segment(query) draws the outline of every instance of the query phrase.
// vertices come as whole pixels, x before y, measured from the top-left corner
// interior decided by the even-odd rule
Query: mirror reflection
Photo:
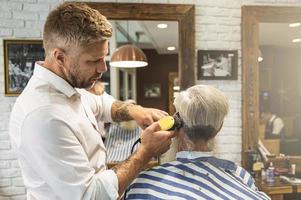
[[[260,45],[258,50],[259,74],[260,83],[259,84],[260,127],[259,136],[264,145],[271,154],[279,155],[279,153],[287,155],[301,155],[301,108],[300,104],[301,100],[301,84],[300,80],[301,69],[300,67],[301,59],[300,55],[301,51],[301,39],[297,40],[301,33],[301,27],[292,27],[287,23],[260,23]]]
[[[148,107],[158,108],[171,114],[174,112],[173,101],[175,93],[179,91],[178,68],[178,23],[175,21],[153,21],[111,20],[114,34],[110,40],[109,46],[110,52],[106,59],[108,70],[104,75],[103,82],[106,91],[117,99],[124,101],[128,100],[143,106]],[[131,122],[120,124],[106,124],[106,130],[104,134],[105,140],[105,144],[108,150],[108,158],[109,166],[113,165],[126,159],[131,153],[131,148],[140,135],[141,129],[132,120]],[[148,66],[142,67],[132,68],[126,67],[118,67],[110,66],[110,62],[115,51],[122,46],[127,44],[134,45],[143,51],[147,59]],[[174,153],[168,153],[159,159],[163,162],[173,159]],[[153,162],[157,162],[156,157]]]
[[[151,107],[155,107],[169,112],[169,107],[171,102],[169,102],[169,74],[178,72],[178,23],[175,21],[138,21],[128,20],[120,21],[112,20],[111,22],[113,25],[115,34],[110,41],[110,55],[106,58],[109,60],[116,49],[126,44],[133,44],[143,51],[147,59],[148,64],[146,67],[132,68],[122,68],[110,67],[110,84],[108,88],[113,96],[121,100],[133,99],[140,105]]]

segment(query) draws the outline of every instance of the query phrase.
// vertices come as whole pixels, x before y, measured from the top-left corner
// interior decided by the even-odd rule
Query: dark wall
[[[178,54],[165,54],[161,55],[157,54],[156,50],[147,50],[143,50],[148,60],[149,65],[147,67],[139,68],[137,70],[137,103],[143,106],[156,108],[168,111],[168,78],[169,72],[178,72]],[[156,84],[159,83],[161,87],[161,97],[145,97],[145,93],[144,89],[151,84]]]

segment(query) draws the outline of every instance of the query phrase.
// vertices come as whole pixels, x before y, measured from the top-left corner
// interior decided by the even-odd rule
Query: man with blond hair
[[[179,199],[214,200],[224,200],[228,199],[235,200],[240,199],[244,200],[249,199],[270,199],[267,195],[258,191],[251,176],[246,170],[232,162],[227,160],[219,159],[213,156],[211,142],[222,128],[224,119],[228,112],[228,101],[225,95],[220,91],[212,86],[202,85],[196,85],[181,92],[175,97],[174,104],[177,112],[175,116],[181,122],[179,128],[176,130],[178,147],[178,152],[176,155],[176,161],[166,163],[142,173],[138,177],[130,186],[125,199],[171,199],[175,200]]]
[[[10,127],[10,135],[13,143],[16,147],[27,193],[27,200],[52,200],[57,199],[68,200],[91,199],[117,199],[125,189],[152,157],[165,152],[169,147],[174,132],[161,131],[158,123],[154,122],[167,113],[156,109],[146,108],[128,103],[117,101],[109,95],[95,95],[88,92],[107,69],[105,62],[105,57],[108,52],[108,40],[112,33],[111,25],[103,15],[84,4],[67,2],[59,6],[50,12],[45,23],[43,35],[43,43],[46,56],[45,61],[36,63],[33,75],[22,93],[17,99],[11,114]],[[106,151],[97,126],[97,121],[125,121],[135,119],[141,127],[148,127],[142,132],[140,148],[128,159],[110,170],[106,166]]]

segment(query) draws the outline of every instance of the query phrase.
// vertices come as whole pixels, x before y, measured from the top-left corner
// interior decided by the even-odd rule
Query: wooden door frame
[[[243,114],[242,129],[242,161],[243,167],[247,165],[247,152],[256,148],[258,142],[259,120],[259,67],[257,59],[259,55],[258,46],[259,48],[259,23],[292,23],[301,21],[301,7],[261,6],[243,6],[242,9],[242,101],[242,110]]]
[[[132,3],[111,3],[91,2],[87,4],[93,8],[98,10],[109,19],[114,20],[151,20],[178,21],[179,32],[178,67],[179,76],[181,89],[185,89],[195,84],[196,80],[196,75],[195,71],[196,67],[195,60],[195,5],[175,4],[154,4]]]

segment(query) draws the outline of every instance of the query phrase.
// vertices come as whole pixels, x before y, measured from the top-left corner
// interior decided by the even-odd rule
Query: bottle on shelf
[[[271,161],[270,164],[266,171],[266,182],[269,183],[274,183],[275,181],[274,173],[275,169],[273,166],[273,164]]]

